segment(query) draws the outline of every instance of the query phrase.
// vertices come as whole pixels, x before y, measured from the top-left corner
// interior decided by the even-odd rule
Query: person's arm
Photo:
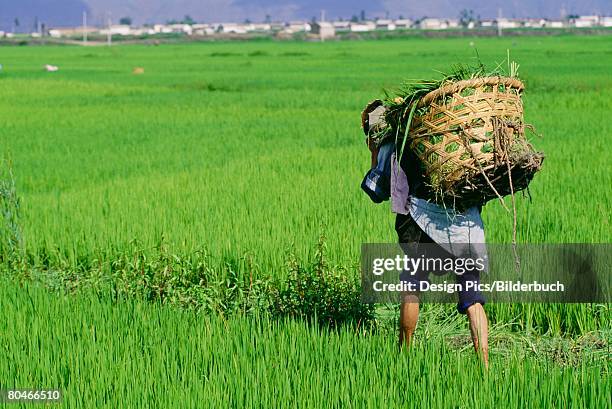
[[[375,168],[378,164],[378,154],[379,150],[377,146],[374,144],[370,138],[369,137],[366,141],[366,142],[371,153],[371,168]]]
[[[364,178],[361,185],[362,190],[366,192],[373,202],[378,203],[389,199],[390,195],[390,175],[389,164],[390,148],[389,144],[383,144],[380,148],[370,140],[365,141],[371,153],[371,166]]]
[[[383,135],[383,132],[387,132],[387,126],[385,120],[385,108],[381,100],[376,100],[367,105],[362,114],[362,126],[365,134],[368,136],[365,142],[371,153],[371,164],[370,169],[366,174],[361,185],[362,190],[370,197],[373,202],[378,203],[389,200],[391,191],[390,182],[391,175],[390,170],[391,157],[392,155],[391,142],[385,140],[387,135]],[[376,144],[370,135],[374,135],[381,145]]]

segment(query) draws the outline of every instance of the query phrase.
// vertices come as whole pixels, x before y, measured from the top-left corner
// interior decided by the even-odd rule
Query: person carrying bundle
[[[451,242],[460,243],[484,243],[484,229],[479,207],[474,206],[462,212],[427,201],[425,197],[426,186],[423,173],[416,164],[416,158],[407,151],[398,164],[396,156],[395,144],[389,141],[378,147],[372,139],[367,138],[368,146],[371,152],[371,168],[364,177],[361,187],[376,204],[390,198],[392,211],[396,214],[395,227],[400,244],[447,244]],[[474,348],[488,367],[488,323],[484,309],[485,299],[480,292],[473,290],[459,291],[458,312],[467,314]],[[419,313],[419,293],[403,294],[400,307],[399,346],[409,345],[416,329]],[[378,105],[375,109],[371,105],[366,109],[368,118],[364,123],[368,134],[384,122],[384,106]],[[413,276],[402,274],[401,279],[415,284],[418,288],[421,282],[428,279],[427,274],[422,272]],[[455,276],[457,283],[465,284],[469,280],[479,282],[478,271]]]
[[[508,61],[508,72],[503,71],[500,64],[494,71],[488,71],[481,62],[474,67],[458,65],[440,80],[419,80],[405,83],[396,96],[387,96],[386,101],[376,100],[366,106],[361,118],[367,144],[371,152],[371,168],[365,175],[361,187],[375,203],[390,199],[392,212],[396,214],[395,227],[402,250],[407,254],[427,248],[437,257],[441,255],[456,260],[464,254],[486,256],[484,225],[481,216],[482,205],[497,197],[505,209],[512,213],[502,198],[511,194],[514,220],[513,239],[515,245],[517,217],[514,196],[517,191],[526,189],[543,162],[544,154],[535,151],[525,136],[525,129],[533,129],[523,122],[522,92],[525,86],[518,78],[518,64]],[[459,301],[457,306],[458,312],[467,314],[474,348],[488,367],[488,323],[484,309],[485,299],[479,291],[480,269],[462,273],[455,270]],[[420,296],[417,290],[401,296],[399,346],[410,344],[418,321]],[[407,275],[405,270],[400,276],[401,281],[410,283],[409,288],[422,289],[421,283],[428,281],[429,271],[417,271]]]

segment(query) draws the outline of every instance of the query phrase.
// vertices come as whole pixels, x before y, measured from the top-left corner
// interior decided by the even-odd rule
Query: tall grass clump
[[[21,268],[23,259],[23,250],[22,233],[20,223],[20,200],[18,196],[11,161],[6,157],[0,161],[0,262],[10,270]]]

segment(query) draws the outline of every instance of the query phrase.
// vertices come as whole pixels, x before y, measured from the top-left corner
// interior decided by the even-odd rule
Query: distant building
[[[381,30],[387,30],[391,31],[396,29],[396,25],[395,24],[392,20],[386,19],[378,19],[375,24],[376,24],[376,29]]]
[[[236,34],[246,34],[248,33],[247,26],[242,24],[232,23],[224,23],[220,24],[217,30],[218,32]]]
[[[550,28],[563,28],[567,25],[566,24],[564,21],[560,20],[547,20],[545,26],[545,27]]]
[[[349,32],[365,32],[414,29],[418,28],[426,30],[441,30],[458,28],[462,26],[462,22],[457,19],[437,18],[424,18],[417,23],[409,19],[398,19],[394,20],[381,18],[374,21],[337,21],[310,23],[303,21],[255,23],[246,22],[240,23],[231,22],[222,24],[165,24],[145,25],[137,28],[126,25],[113,25],[109,27],[57,27],[46,30],[29,33],[32,38],[47,35],[56,38],[81,38],[85,34],[93,34],[125,36],[142,36],[175,33],[204,36],[219,33],[243,34],[252,33],[265,33],[292,39],[294,33],[310,33],[324,39],[334,37],[336,33]],[[511,19],[505,18],[470,21],[465,26],[469,29],[475,29],[480,27],[491,30],[497,28],[501,29],[528,28],[538,29],[543,28],[552,28],[559,29],[567,27],[587,28],[596,27],[612,27],[612,17],[591,15],[565,19],[550,20],[543,18],[533,18]],[[13,34],[0,31],[0,37],[12,37]]]
[[[599,24],[599,16],[581,16],[575,19],[574,20],[574,26],[578,28],[584,28],[593,27]]]
[[[599,22],[601,26],[606,27],[612,27],[612,17],[601,17]]]
[[[522,25],[523,27],[534,28],[542,28],[546,26],[547,24],[547,20],[543,19],[526,19],[522,20]]]
[[[272,24],[266,23],[246,23],[242,24],[234,23],[226,23],[222,25],[229,30],[224,32],[230,32],[242,34],[252,32],[256,32],[263,33],[272,31]]]
[[[395,20],[394,22],[396,29],[408,29],[412,28],[413,22],[412,20],[408,19],[397,19],[399,20]]]
[[[517,20],[512,20],[504,18],[501,18],[496,20],[496,26],[505,29],[519,28],[521,25],[519,21]]]
[[[374,22],[370,21],[363,21],[365,22],[350,23],[350,28],[352,32],[368,32],[376,30],[376,25]]]
[[[128,25],[112,25],[109,27],[105,28],[101,30],[100,31],[101,34],[106,35],[110,33],[112,35],[128,36],[133,34],[132,31],[131,27]]]
[[[317,35],[322,39],[335,38],[335,29],[332,23],[328,22],[315,22],[311,24],[311,33]]]
[[[452,28],[459,28],[459,20],[455,19],[449,19],[427,18],[423,18],[419,23],[419,28],[429,30],[442,30]]]
[[[446,28],[459,28],[460,24],[458,19],[447,19],[445,20],[446,24]]]
[[[333,24],[334,28],[336,32],[347,32],[351,31],[351,25],[350,21],[334,21]]]
[[[152,35],[156,34],[153,28],[145,27],[141,27],[139,28],[132,28],[131,33],[131,35],[136,36]]]
[[[301,21],[290,21],[290,22],[286,24],[284,31],[288,33],[310,32],[311,31],[311,27],[309,23]]]
[[[436,18],[423,18],[419,23],[419,27],[420,29],[431,30],[437,30],[444,29],[448,28],[448,25],[447,25],[445,20],[440,19]]]
[[[192,35],[194,30],[194,26],[187,24],[156,24],[151,28],[146,31],[155,34],[164,34],[179,33],[183,33],[188,35]]]
[[[97,33],[100,31],[96,28],[90,27],[85,28],[83,27],[65,27],[63,28],[59,27],[57,28],[53,28],[48,30],[49,36],[54,38],[71,37],[82,37],[84,33],[90,34]]]
[[[173,29],[167,25],[161,24],[155,24],[153,27],[154,32],[157,34],[168,34],[173,32]]]
[[[204,36],[205,35],[211,35],[215,33],[215,30],[211,25],[207,24],[193,24],[192,27],[192,35]]]
[[[270,32],[272,29],[272,25],[267,23],[257,23],[253,24],[249,24],[249,25],[244,28],[246,28],[248,32]]]
[[[183,33],[188,35],[192,35],[193,31],[193,29],[191,25],[187,24],[182,24],[178,23],[180,24],[172,24],[168,26],[172,31],[170,32],[177,33]]]
[[[424,18],[418,22],[418,27],[421,29],[440,29],[441,27],[441,20],[436,18]]]

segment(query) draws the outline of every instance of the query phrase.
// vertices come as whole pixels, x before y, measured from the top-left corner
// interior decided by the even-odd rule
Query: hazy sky
[[[459,11],[465,8],[474,10],[475,14],[485,17],[494,17],[497,13],[497,9],[501,8],[504,15],[510,17],[559,17],[562,4],[568,13],[583,14],[612,14],[612,0],[470,0],[339,0],[335,1],[313,0],[0,0],[0,27],[5,30],[13,28],[15,18],[19,18],[20,31],[31,31],[36,18],[50,26],[75,25],[79,24],[83,10],[87,10],[92,22],[101,22],[109,12],[114,22],[125,15],[131,17],[136,24],[148,22],[164,22],[170,19],[181,18],[187,14],[199,21],[208,22],[243,21],[248,18],[254,21],[261,21],[269,14],[273,20],[286,20],[318,18],[322,9],[326,10],[326,15],[329,19],[342,17],[348,19],[364,10],[367,17],[397,17],[401,15],[405,17],[418,18],[425,16],[436,17],[457,17]]]

